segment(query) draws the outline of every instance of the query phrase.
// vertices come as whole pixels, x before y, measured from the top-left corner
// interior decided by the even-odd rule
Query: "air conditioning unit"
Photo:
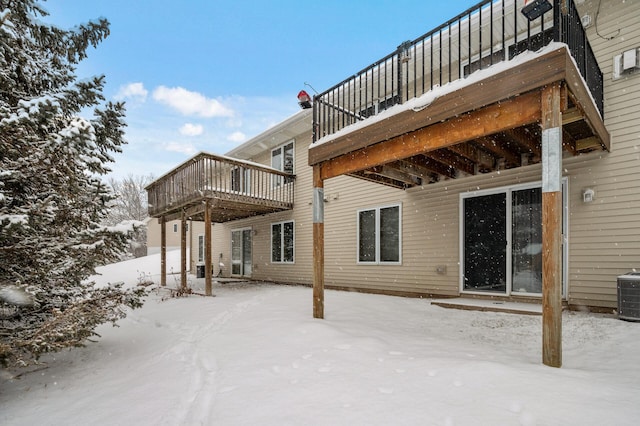
[[[621,319],[631,321],[640,321],[640,272],[631,272],[617,277],[618,316]]]

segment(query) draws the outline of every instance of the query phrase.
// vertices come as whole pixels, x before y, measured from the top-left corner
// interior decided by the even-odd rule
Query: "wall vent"
[[[623,75],[632,74],[640,70],[640,48],[634,48],[617,55],[613,59],[613,68],[612,77],[614,81],[622,77]]]

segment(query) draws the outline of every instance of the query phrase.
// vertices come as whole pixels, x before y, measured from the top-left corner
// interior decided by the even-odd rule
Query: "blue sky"
[[[473,0],[428,1],[424,0],[365,1],[327,0],[308,2],[297,0],[49,0],[43,3],[50,16],[44,19],[65,29],[104,16],[111,22],[111,35],[77,68],[80,79],[104,73],[107,80],[105,95],[108,99],[125,101],[127,106],[126,146],[123,153],[116,156],[112,176],[118,179],[130,175],[161,175],[199,151],[222,154],[295,113],[298,109],[296,95],[308,83],[321,92],[393,51],[403,41],[416,38],[477,3]]]

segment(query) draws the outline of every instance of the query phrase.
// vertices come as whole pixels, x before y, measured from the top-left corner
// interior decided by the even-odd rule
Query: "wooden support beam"
[[[446,165],[454,169],[463,171],[465,173],[472,175],[475,171],[473,163],[463,157],[459,156],[452,152],[447,148],[429,152],[426,156]]]
[[[324,183],[321,177],[321,166],[316,164],[313,168],[313,267],[313,318],[324,319]]]
[[[542,348],[544,365],[561,368],[562,362],[562,257],[562,188],[561,180],[562,174],[562,132],[561,93],[560,84],[553,84],[544,88],[542,92],[542,204],[542,277],[543,337]]]
[[[562,122],[563,126],[569,124],[579,121],[584,120],[584,116],[582,112],[576,107],[574,107],[564,112],[562,116]]]
[[[355,177],[356,178],[379,184],[391,187],[397,189],[406,189],[407,185],[402,182],[393,179],[377,174],[373,173],[368,170],[360,171],[348,174],[347,176]]]
[[[429,183],[437,181],[438,177],[438,174],[424,164],[430,160],[423,156],[425,161],[421,163],[416,161],[410,161],[411,159],[402,160],[395,163],[399,164],[410,173],[421,178],[423,182],[421,183]]]
[[[159,220],[161,231],[160,253],[161,261],[160,282],[161,286],[166,286],[166,226],[166,219],[163,215]]]
[[[211,226],[211,209],[210,202],[208,199],[205,203],[205,215],[204,219],[205,233],[204,237],[205,241],[205,296],[213,296],[212,287],[212,249]]]
[[[504,159],[508,164],[513,165],[520,165],[520,155],[512,150],[505,147],[499,140],[494,137],[482,137],[475,140],[474,143],[478,144],[483,148],[499,157]]]
[[[465,143],[448,147],[447,149],[467,159],[475,164],[479,170],[490,170],[494,168],[496,162],[494,157],[485,151],[479,149],[470,143]]]
[[[425,169],[435,174],[444,176],[450,178],[456,178],[456,172],[454,168],[446,165],[426,156],[422,155],[418,155],[407,158],[402,160],[414,166]]]
[[[390,164],[386,164],[381,166],[377,166],[371,169],[366,170],[365,173],[372,173],[398,181],[408,187],[416,186],[421,184],[421,180],[418,176],[411,173],[406,169],[402,168],[402,166],[396,163],[392,163]]]
[[[187,285],[187,266],[186,261],[187,257],[186,253],[187,249],[186,216],[183,210],[181,217],[181,271],[181,288],[186,291]]]
[[[508,129],[502,133],[510,140],[520,145],[524,149],[526,149],[533,153],[535,157],[541,157],[541,146],[538,138],[528,132],[523,128],[519,128],[515,129]]]
[[[600,148],[600,141],[597,137],[593,136],[588,138],[582,139],[576,141],[576,150],[578,151],[598,149]]]
[[[421,129],[414,132],[396,137],[337,157],[322,163],[320,179],[325,180],[330,178],[363,170],[376,166],[443,148],[503,131],[512,128],[540,121],[540,92],[534,91],[522,95]]]

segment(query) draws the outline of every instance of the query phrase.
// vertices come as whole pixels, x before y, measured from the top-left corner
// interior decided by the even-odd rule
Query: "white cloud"
[[[239,131],[237,131],[227,136],[227,140],[231,141],[232,142],[244,142],[247,138],[245,134]]]
[[[143,102],[147,99],[148,91],[144,87],[143,83],[139,82],[131,83],[121,86],[118,91],[114,97],[117,101],[118,100],[130,99],[138,101]]]
[[[165,86],[158,86],[153,93],[153,98],[160,103],[167,105],[185,115],[192,115],[204,117],[229,117],[233,116],[233,111],[222,104],[219,100],[208,98],[197,92],[190,91],[181,87],[170,88]]]
[[[179,131],[182,135],[189,136],[197,136],[202,134],[204,130],[203,126],[198,124],[186,123],[179,130]]]
[[[172,152],[176,152],[187,155],[193,155],[198,152],[194,145],[190,143],[169,142],[164,145],[164,150]]]

